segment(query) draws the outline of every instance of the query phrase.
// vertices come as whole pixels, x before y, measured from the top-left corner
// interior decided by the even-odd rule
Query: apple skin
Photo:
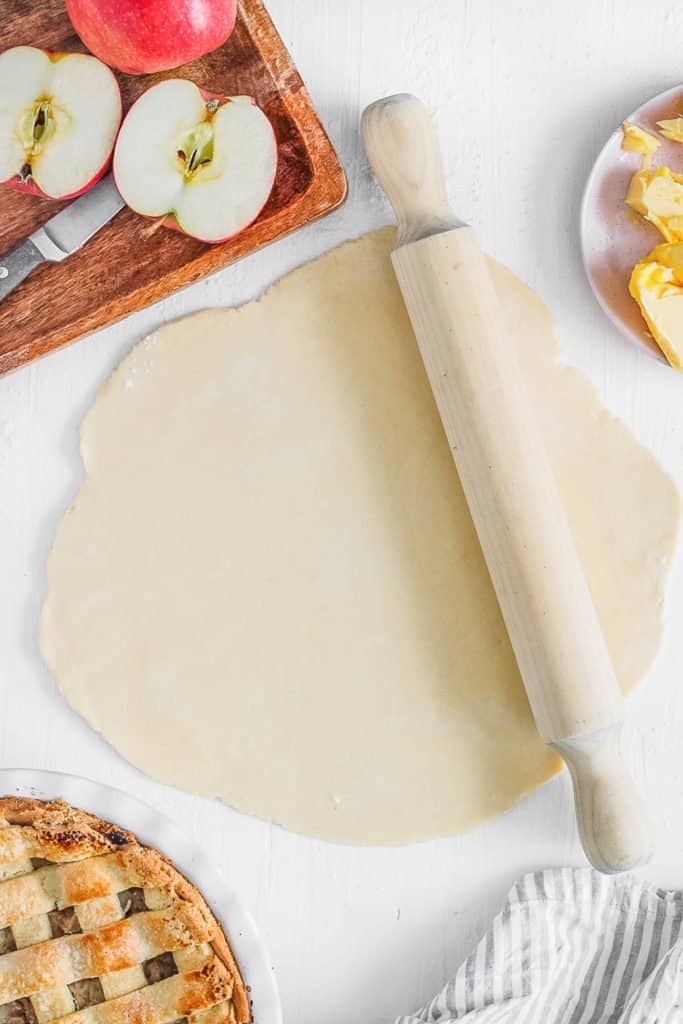
[[[137,75],[172,69],[200,57],[222,45],[232,33],[236,18],[236,0],[66,0],[67,11],[77,33],[91,52],[105,63],[127,74]]]
[[[42,191],[35,183],[31,177],[26,181],[21,181],[16,175],[6,181],[1,183],[4,187],[7,187],[15,191],[45,198],[49,198]]]
[[[191,234],[180,225],[173,214],[169,213],[158,219],[162,225],[194,239],[208,245],[215,245],[222,244],[239,235],[256,221],[270,198],[277,174],[278,161],[276,159],[270,191],[261,207],[249,223],[242,226],[237,232],[218,239],[203,239]],[[229,97],[209,91],[197,86],[202,98],[208,102],[212,100],[218,101],[219,106],[229,101]],[[271,123],[271,130],[277,146],[277,142]],[[141,216],[149,216],[131,208]],[[252,98],[252,104],[257,105],[256,100]],[[115,183],[117,177],[113,171]]]
[[[32,178],[24,182],[15,176],[0,184],[15,191],[48,199],[55,202],[74,199],[78,197],[86,192],[101,179],[108,170],[112,162],[113,148],[103,165],[89,181],[82,187],[73,192],[66,195],[57,197],[49,196],[41,190]]]
[[[56,198],[48,195],[42,191],[32,178],[22,181],[15,175],[0,184],[15,191],[55,201],[71,200],[83,194],[101,179],[111,166],[115,144],[115,139],[111,150],[102,166],[84,186],[67,195]],[[45,51],[53,63],[71,55],[70,52],[61,52]],[[118,81],[112,76],[116,82],[119,101],[119,127],[121,122],[123,109],[120,87]]]

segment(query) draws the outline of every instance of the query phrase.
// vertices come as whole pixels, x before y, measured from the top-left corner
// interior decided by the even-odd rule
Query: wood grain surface
[[[122,90],[124,113],[141,93],[163,78],[187,77],[211,93],[253,96],[268,116],[274,128],[278,144],[278,168],[274,187],[266,207],[250,227],[225,243],[211,246],[166,227],[152,232],[153,222],[125,208],[81,250],[60,264],[42,265],[0,305],[0,373],[5,373],[154,302],[336,208],[347,194],[344,172],[312,106],[304,84],[260,0],[240,0],[236,28],[226,44],[202,58],[168,72],[143,76],[117,75]],[[63,0],[43,0],[35,6],[20,0],[3,0],[0,24],[0,50],[19,44],[37,45],[52,51],[86,51],[68,19]],[[0,189],[0,252],[5,252],[66,204],[5,189]]]

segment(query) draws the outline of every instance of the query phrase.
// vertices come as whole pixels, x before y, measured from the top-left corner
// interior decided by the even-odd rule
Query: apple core
[[[182,163],[185,180],[189,179],[198,168],[211,162],[214,154],[214,135],[213,128],[209,120],[202,122],[189,132],[177,154]],[[217,109],[218,101],[212,100],[207,105],[207,110],[210,114]]]
[[[20,120],[18,133],[24,148],[25,162],[19,173],[22,179],[26,180],[31,177],[31,171],[34,160],[40,156],[55,130],[57,118],[64,120],[68,119],[68,114],[53,107],[52,97],[44,97],[36,101],[32,109],[26,111]]]

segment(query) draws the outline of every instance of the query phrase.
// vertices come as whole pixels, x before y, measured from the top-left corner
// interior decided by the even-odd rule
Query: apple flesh
[[[236,15],[236,0],[66,0],[67,11],[76,31],[89,50],[106,63],[128,74],[142,74],[171,69],[198,58],[220,46],[230,35],[234,27]]]
[[[16,189],[57,199],[71,198],[81,194],[101,177],[109,165],[121,119],[121,99],[118,85],[112,71],[94,57],[81,54],[58,53],[54,54],[29,46],[17,46],[0,54],[0,182]]]
[[[135,211],[146,216],[163,218],[187,234],[206,242],[224,241],[241,231],[257,217],[271,193],[277,167],[277,145],[272,127],[267,117],[249,96],[226,98],[205,93],[188,80],[171,79],[152,87],[137,100],[125,118],[115,148],[113,169],[117,186],[125,202]]]

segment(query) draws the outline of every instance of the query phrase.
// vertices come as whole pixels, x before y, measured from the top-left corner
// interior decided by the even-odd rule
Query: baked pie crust
[[[0,799],[0,1024],[246,1024],[252,1019],[247,992],[224,932],[195,887],[157,850],[141,845],[133,834],[62,802],[6,797]]]

